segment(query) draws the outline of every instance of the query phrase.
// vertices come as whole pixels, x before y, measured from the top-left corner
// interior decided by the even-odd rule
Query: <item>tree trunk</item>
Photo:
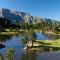
[[[32,42],[32,48],[33,46],[33,40]]]

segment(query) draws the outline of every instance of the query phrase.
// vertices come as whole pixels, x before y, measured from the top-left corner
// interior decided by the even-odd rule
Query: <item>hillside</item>
[[[60,21],[58,21],[50,19],[40,17],[34,16],[31,15],[31,14],[24,12],[22,12],[12,11],[8,9],[3,8],[1,9],[0,10],[0,28],[12,28],[10,27],[14,28],[19,27],[17,28],[25,29],[29,29],[34,27],[34,29],[40,29],[41,30],[42,29],[44,31],[49,30],[56,31],[54,30],[60,31]],[[3,26],[3,24],[4,24],[4,25]]]

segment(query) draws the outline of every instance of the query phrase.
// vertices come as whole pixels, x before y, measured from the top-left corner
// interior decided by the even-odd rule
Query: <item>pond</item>
[[[4,35],[0,36],[0,42],[1,42],[6,45],[5,46],[4,48],[0,48],[0,53],[2,53],[5,57],[7,54],[7,50],[10,48],[14,48],[15,52],[14,55],[15,53],[14,57],[15,59],[13,60],[50,60],[48,59],[53,60],[60,60],[60,52],[53,52],[55,53],[46,52],[42,53],[44,52],[40,53],[30,52],[25,53],[27,52],[24,52],[23,48],[22,39],[22,35],[20,34],[15,36],[9,35],[11,36]],[[39,32],[36,33],[37,37],[37,40],[47,40],[45,39],[50,40],[52,39],[47,36]]]
[[[37,36],[37,40],[51,40],[53,38],[50,38],[41,32],[37,32],[36,34]]]

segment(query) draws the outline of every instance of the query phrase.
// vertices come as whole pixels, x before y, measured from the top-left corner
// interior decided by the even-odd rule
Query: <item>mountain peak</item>
[[[24,20],[29,21],[30,21],[32,17],[31,16],[29,13],[21,12],[16,11],[12,11],[8,9],[4,8],[1,8],[0,11],[0,17],[5,18],[14,22],[18,21],[19,22],[26,21]],[[26,16],[26,17],[25,18],[25,16]]]

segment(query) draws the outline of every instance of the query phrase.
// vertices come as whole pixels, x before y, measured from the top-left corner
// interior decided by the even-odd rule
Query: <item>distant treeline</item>
[[[11,29],[9,28],[16,29],[14,28],[23,29],[39,29],[43,31],[49,31],[47,30],[56,31],[54,32],[59,31],[60,31],[60,21],[50,20],[52,19],[46,19],[45,17],[45,20],[41,19],[38,23],[37,21],[39,20],[33,20],[33,22],[28,22],[30,23],[24,22],[20,23],[22,22],[16,22],[15,24],[11,22],[13,20],[9,20],[5,18],[0,18],[0,29],[5,29],[6,28]],[[34,22],[36,23],[33,23]]]
[[[14,24],[9,20],[5,18],[0,18],[0,29],[4,29],[9,28],[7,29],[12,28],[16,28],[17,27],[16,24]]]

